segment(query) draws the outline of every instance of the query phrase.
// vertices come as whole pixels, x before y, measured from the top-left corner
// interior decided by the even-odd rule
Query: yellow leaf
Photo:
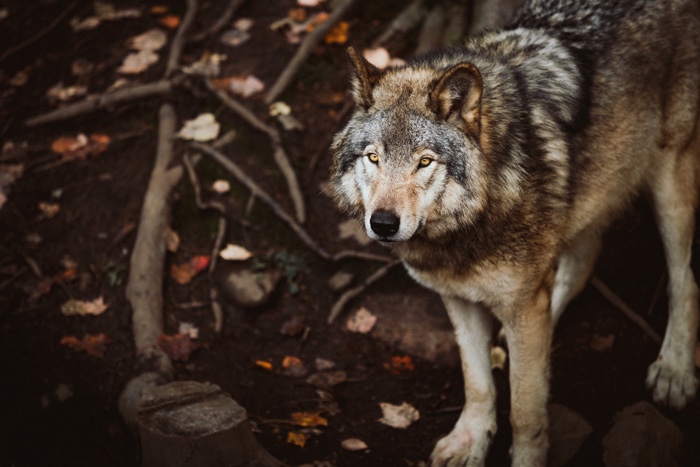
[[[289,432],[287,438],[287,443],[296,445],[303,448],[309,436],[303,433]]]
[[[257,360],[253,363],[258,366],[268,371],[272,371],[273,367],[272,363],[262,360]]]
[[[321,411],[314,411],[310,412],[298,412],[292,413],[291,419],[293,424],[300,426],[305,427],[328,426],[328,421],[324,418],[319,415],[323,412]]]

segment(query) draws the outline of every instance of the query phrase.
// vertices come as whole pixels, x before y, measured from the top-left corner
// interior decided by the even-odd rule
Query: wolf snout
[[[389,237],[397,233],[400,227],[400,220],[397,215],[390,211],[382,210],[378,210],[371,215],[370,222],[371,230],[380,237]]]

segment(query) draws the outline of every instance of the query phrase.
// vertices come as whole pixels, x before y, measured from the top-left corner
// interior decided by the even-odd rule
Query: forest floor
[[[167,45],[156,62],[139,74],[118,73],[134,36],[158,27],[172,40],[185,2],[162,1],[157,8],[136,0],[119,2],[119,9],[134,8],[138,15],[99,20],[94,29],[75,30],[79,21],[95,15],[92,2],[8,0],[0,14],[0,88],[0,388],[0,466],[132,466],[138,461],[138,441],[122,420],[116,403],[137,361],[125,289],[144,196],[154,162],[158,132],[158,107],[167,98],[178,113],[178,128],[203,113],[213,113],[223,133],[235,131],[233,142],[221,148],[287,212],[294,212],[285,181],[274,162],[269,137],[229,110],[196,76],[187,75],[172,93],[122,103],[97,112],[32,127],[25,125],[27,119],[108,89],[120,78],[142,83],[157,81],[163,74]],[[260,444],[289,465],[424,465],[436,441],[450,431],[464,402],[461,371],[453,348],[437,356],[414,350],[424,322],[426,335],[450,328],[439,297],[415,285],[399,266],[350,301],[332,325],[326,321],[341,292],[334,292],[327,280],[339,271],[350,273],[358,285],[383,263],[354,258],[331,262],[311,250],[260,198],[250,202],[250,192],[216,162],[203,156],[196,168],[204,198],[224,204],[228,226],[224,243],[242,246],[254,256],[244,263],[220,260],[212,274],[188,268],[198,260],[210,261],[220,215],[197,207],[193,186],[185,175],[174,191],[171,226],[179,241],[167,255],[163,285],[165,341],[196,330],[179,344],[174,379],[216,383],[245,408]],[[327,251],[358,250],[386,256],[383,248],[342,235],[347,226],[326,193],[330,139],[347,118],[348,94],[347,44],[363,49],[389,25],[403,1],[367,2],[347,13],[348,37],[317,45],[280,98],[304,129],[283,130],[269,113],[264,90],[239,100],[266,124],[278,129],[306,201],[305,231]],[[580,414],[593,429],[568,466],[602,466],[603,439],[612,427],[615,414],[639,401],[651,401],[644,384],[646,369],[658,353],[658,345],[589,284],[563,317],[553,339],[551,400]],[[609,232],[595,275],[662,334],[667,314],[663,253],[648,204],[642,199]],[[269,27],[299,8],[293,0],[244,1],[232,20],[251,19],[239,25],[240,46],[223,44],[217,36],[185,44],[180,64],[191,66],[207,54],[225,54],[219,77],[254,75],[269,89],[299,47],[285,32]],[[250,309],[233,300],[222,285],[229,273],[243,269],[259,274],[279,269],[282,279],[265,302]],[[499,426],[488,465],[506,465],[510,443],[507,371],[496,369]],[[700,403],[694,402],[681,413],[658,409],[684,433],[686,446],[700,446]],[[382,402],[411,404],[421,417],[403,430],[380,423]],[[384,331],[350,332],[345,324],[361,308],[371,311]],[[192,31],[202,31],[221,14],[222,2],[202,2]],[[218,334],[210,305],[211,287],[222,289],[223,329]],[[67,301],[99,308],[93,316],[67,316]],[[415,317],[419,325],[411,340],[390,333]],[[319,422],[305,427],[290,422],[294,413],[317,414]],[[365,442],[367,449],[349,450],[340,444],[351,437]],[[178,159],[194,152],[185,140],[174,145]],[[228,180],[231,190],[222,194],[212,188],[217,180]],[[408,56],[413,44],[409,39],[391,53]],[[320,373],[338,378],[322,385],[308,377]],[[687,452],[688,465],[699,465],[696,450]],[[327,6],[302,8],[310,16]],[[67,151],[58,139],[79,145]]]

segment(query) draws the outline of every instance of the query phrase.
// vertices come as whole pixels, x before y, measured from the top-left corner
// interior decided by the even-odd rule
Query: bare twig
[[[245,0],[230,0],[230,1],[226,8],[217,21],[212,24],[209,28],[190,38],[190,42],[199,42],[207,38],[215,35],[230,23],[231,19],[239,7],[243,4]]]
[[[395,260],[386,264],[379,268],[362,283],[355,287],[344,292],[334,304],[332,307],[327,320],[328,324],[332,324],[334,321],[341,313],[348,302],[365,291],[370,286],[386,275],[391,268],[401,263],[401,261]]]
[[[387,46],[397,35],[404,34],[414,28],[424,19],[427,12],[425,4],[425,0],[415,0],[399,14],[379,37],[373,42],[372,47],[374,48],[382,46]]]
[[[192,23],[196,15],[197,9],[197,0],[187,0],[187,8],[183,19],[179,26],[171,44],[169,55],[164,76],[167,80],[177,70],[181,54],[185,41],[185,35]]]
[[[218,300],[218,290],[215,284],[213,275],[217,262],[219,253],[227,228],[227,222],[225,217],[226,211],[222,203],[215,201],[204,202],[201,197],[201,188],[195,172],[191,158],[185,155],[183,162],[194,190],[196,204],[201,209],[212,209],[218,211],[220,215],[218,225],[218,231],[212,249],[208,270],[210,303],[214,320],[214,326],[215,332],[220,333],[223,325],[223,312]]]
[[[316,243],[300,225],[275,202],[273,198],[264,191],[260,186],[247,176],[242,169],[225,155],[211,146],[193,141],[191,145],[194,149],[205,153],[213,159],[251,191],[253,195],[260,199],[271,208],[276,215],[293,230],[300,240],[318,255],[324,259],[331,261],[337,261],[348,258],[355,258],[376,261],[381,261],[385,262],[392,261],[389,257],[362,252],[350,251],[344,251],[334,254],[328,252]]]
[[[639,327],[652,339],[660,345],[662,340],[660,335],[639,315],[635,312],[620,298],[599,279],[593,275],[590,280],[591,284],[609,301],[629,318],[633,322]]]
[[[331,30],[340,20],[353,4],[356,0],[343,0],[335,8],[327,19],[320,24],[310,33],[306,36],[297,51],[268,92],[265,98],[265,102],[269,104],[278,99],[291,82],[298,69],[311,53],[316,46]]]
[[[275,162],[282,173],[287,183],[290,196],[294,205],[297,219],[300,223],[304,224],[306,216],[303,197],[296,174],[283,147],[281,135],[277,129],[268,125],[262,121],[242,104],[224,92],[216,88],[210,80],[206,80],[206,85],[224,104],[256,129],[265,133],[268,135],[273,151]]]
[[[156,357],[158,372],[167,374],[171,369],[171,363],[168,357],[157,349],[157,339],[163,332],[163,300],[162,289],[166,248],[162,236],[168,225],[169,213],[169,199],[174,188],[182,177],[182,166],[170,167],[172,160],[172,150],[176,125],[176,114],[172,105],[166,103],[161,106],[159,113],[159,132],[156,159],[144,200],[137,235],[131,257],[128,283],[126,287],[126,296],[132,306],[132,324],[135,344],[138,352]]]
[[[15,53],[40,39],[57,26],[73,9],[76,6],[76,2],[72,2],[69,6],[54,19],[49,25],[26,40],[8,49],[0,55],[0,62],[4,61],[7,58]]]
[[[223,311],[218,299],[219,295],[218,287],[215,284],[214,273],[218,258],[227,228],[227,222],[225,217],[222,214],[219,218],[217,235],[213,244],[208,271],[210,303],[214,320],[214,329],[216,333],[221,333],[223,326]]]
[[[75,117],[113,106],[118,104],[156,95],[165,95],[170,93],[176,81],[161,80],[156,82],[130,87],[126,89],[122,89],[95,97],[91,97],[82,101],[27,119],[25,124],[30,127]]]

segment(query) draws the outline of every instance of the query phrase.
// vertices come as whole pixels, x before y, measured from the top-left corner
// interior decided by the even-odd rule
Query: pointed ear
[[[480,130],[481,108],[481,99],[483,87],[481,75],[477,68],[469,62],[455,65],[444,73],[431,92],[429,97],[431,108],[441,120],[453,122],[475,136],[479,135]]]
[[[356,105],[366,109],[372,106],[373,102],[372,95],[372,91],[379,79],[382,73],[379,69],[370,63],[353,47],[349,47],[347,51],[353,66],[354,72],[351,83],[353,88],[352,92]]]

